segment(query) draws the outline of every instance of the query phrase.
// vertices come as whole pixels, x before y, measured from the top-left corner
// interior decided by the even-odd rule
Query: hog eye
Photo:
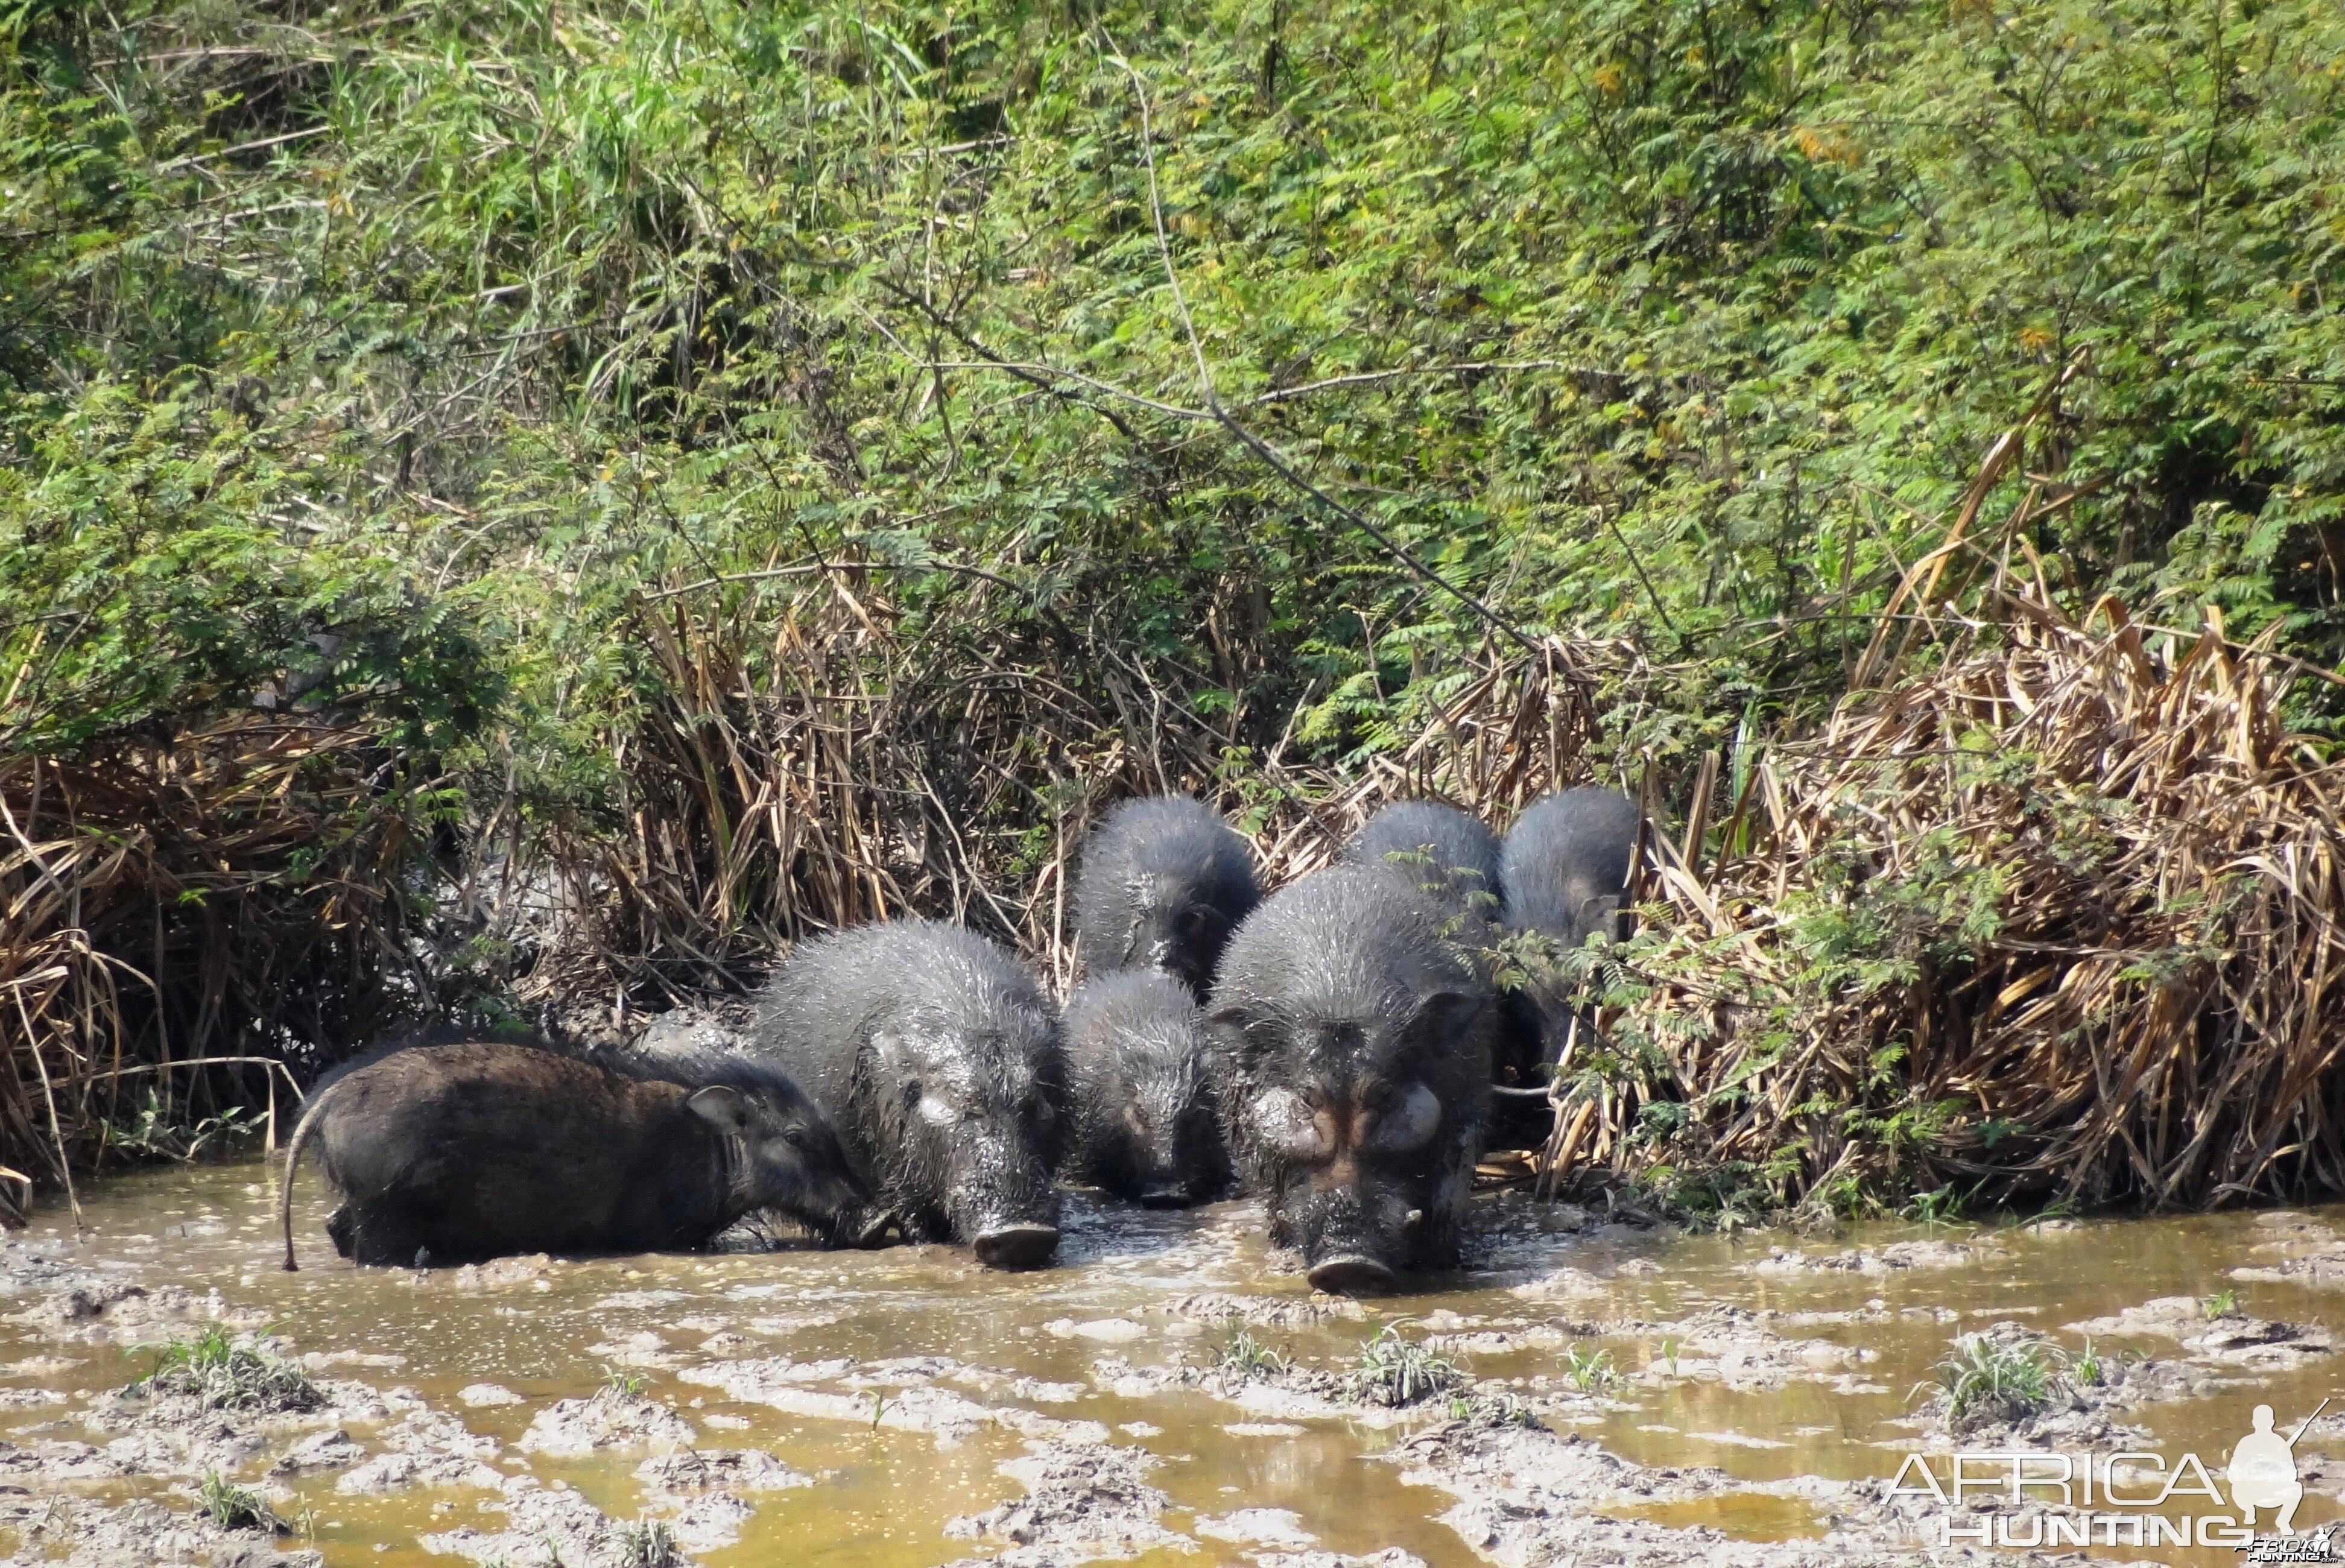
[[[804,1128],[793,1127],[784,1132],[784,1141],[793,1149],[802,1153],[810,1151],[813,1140]]]

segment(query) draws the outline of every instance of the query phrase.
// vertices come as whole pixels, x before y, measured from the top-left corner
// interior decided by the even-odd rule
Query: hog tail
[[[289,1144],[280,1198],[280,1220],[285,1247],[284,1271],[298,1271],[292,1227],[293,1191],[295,1177],[305,1144],[325,1104],[338,1084],[312,1098],[304,1112]]]

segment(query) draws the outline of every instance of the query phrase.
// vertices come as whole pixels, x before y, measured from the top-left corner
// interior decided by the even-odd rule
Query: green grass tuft
[[[199,1489],[200,1506],[221,1529],[234,1531],[261,1531],[273,1534],[279,1532],[282,1522],[257,1492],[234,1484],[216,1471],[206,1475]]]
[[[253,1345],[238,1343],[224,1326],[214,1322],[191,1340],[174,1340],[159,1350],[148,1372],[124,1390],[127,1396],[187,1395],[197,1399],[208,1409],[296,1413],[321,1408],[326,1398],[299,1367]]]
[[[1467,1382],[1463,1370],[1453,1361],[1401,1335],[1401,1320],[1385,1325],[1375,1337],[1365,1342],[1345,1383],[1346,1393],[1356,1401],[1394,1408],[1406,1406],[1464,1388]]]
[[[1240,1326],[1233,1331],[1218,1351],[1215,1365],[1225,1374],[1243,1381],[1279,1377],[1292,1367],[1291,1357],[1263,1343],[1247,1326]]]
[[[2017,1422],[2046,1407],[2069,1384],[2066,1356],[2056,1346],[2033,1341],[2001,1342],[1979,1333],[1958,1340],[1954,1352],[1934,1366],[1934,1378],[1916,1385],[1914,1393],[1928,1391],[1944,1397],[1948,1427],[1956,1432],[1994,1421]]]
[[[685,1561],[668,1525],[655,1519],[620,1523],[617,1568],[674,1568]]]

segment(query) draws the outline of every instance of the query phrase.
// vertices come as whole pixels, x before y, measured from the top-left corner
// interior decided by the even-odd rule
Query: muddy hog
[[[1431,896],[1496,917],[1500,900],[1501,841],[1485,824],[1462,810],[1437,802],[1421,801],[1389,804],[1373,815],[1345,848],[1345,863],[1386,867]]]
[[[1547,796],[1524,811],[1506,839],[1500,870],[1506,892],[1503,917],[1510,930],[1539,932],[1563,949],[1577,949],[1596,931],[1617,932],[1639,829],[1638,804],[1631,797],[1609,789],[1581,787]],[[1572,1017],[1570,990],[1558,976],[1548,975],[1525,988],[1525,1014],[1536,1035],[1537,1059],[1551,1065],[1557,1060]]]
[[[1126,801],[1112,810],[1086,843],[1073,896],[1077,953],[1092,976],[1132,968],[1157,968],[1181,978],[1200,999],[1210,988],[1216,961],[1232,931],[1261,900],[1250,850],[1244,840],[1211,809],[1192,798],[1164,796]]]
[[[781,1209],[835,1241],[859,1238],[877,1219],[868,1189],[855,1174],[827,1118],[781,1074],[755,1060],[710,1058],[634,1074],[523,1044],[472,1040],[393,1050],[337,1077],[313,1096],[289,1147],[282,1211],[288,1271],[296,1269],[291,1217],[293,1179],[305,1148],[314,1141],[324,1176],[344,1199],[326,1226],[340,1253],[362,1265],[452,1264],[523,1252],[594,1253],[699,1247],[751,1209]]]
[[[1219,1121],[1212,1079],[1212,1053],[1203,1010],[1183,983],[1154,970],[1131,970],[1098,976],[1077,990],[1067,1004],[1063,1018],[1077,1118],[1070,1168],[1113,1196],[1152,1208],[1176,1208],[1210,1200],[1227,1189],[1233,1175]]]
[[[1248,1176],[1266,1195],[1273,1241],[1302,1250],[1315,1288],[1350,1293],[1392,1289],[1402,1273],[1454,1266],[1472,1173],[1487,1126],[1495,995],[1473,959],[1444,937],[1454,913],[1388,875],[1364,866],[1340,866],[1311,875],[1272,896],[1235,934],[1223,960],[1210,1010],[1225,1130]]]
[[[1014,1269],[1045,1266],[1058,1248],[1060,1201],[1055,1180],[1070,1118],[1067,1065],[1056,1010],[1025,966],[997,945],[955,926],[920,919],[863,926],[804,945],[782,966],[762,998],[756,1047],[801,1082],[834,1118],[853,1160],[912,1239],[967,1242],[986,1267]]]

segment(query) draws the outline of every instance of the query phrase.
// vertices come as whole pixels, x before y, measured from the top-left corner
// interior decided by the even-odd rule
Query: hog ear
[[[1466,1034],[1474,1026],[1491,999],[1485,994],[1447,990],[1430,994],[1420,1000],[1409,1017],[1407,1028],[1411,1036],[1426,1044],[1446,1044]]]
[[[752,1117],[748,1102],[736,1089],[724,1086],[712,1086],[700,1088],[688,1096],[685,1102],[687,1108],[722,1131],[738,1137],[746,1137],[750,1129]]]

